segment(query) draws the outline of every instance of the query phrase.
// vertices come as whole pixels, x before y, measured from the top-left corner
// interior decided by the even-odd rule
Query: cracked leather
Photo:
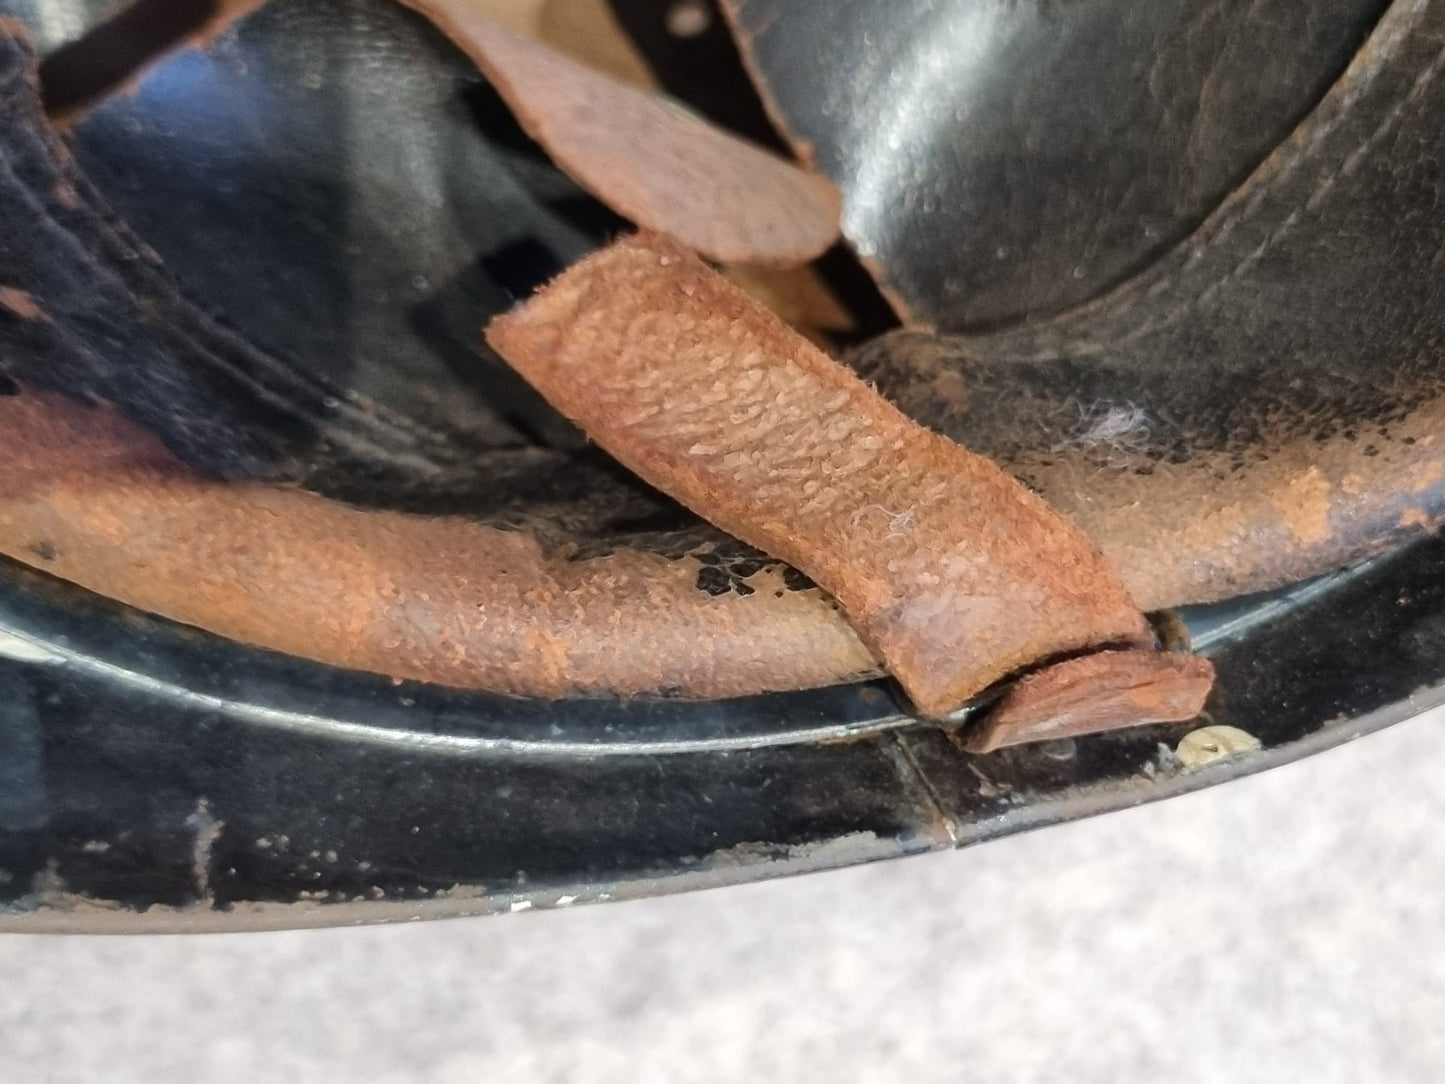
[[[224,156],[191,169],[212,128],[240,139],[256,117],[168,107],[166,87],[202,88],[262,68],[278,101],[300,90],[310,51],[257,63],[271,45],[320,47],[328,77],[344,82],[352,47],[386,80],[365,100],[378,110],[447,49],[420,19],[373,0],[279,0],[230,30],[209,59],[182,55],[157,66],[136,98],[107,100],[74,134],[77,158],[101,178],[93,187],[37,112],[30,54],[14,34],[0,34],[0,223],[0,381],[113,404],[203,476],[286,480],[376,512],[255,486],[220,490],[192,472],[186,484],[244,526],[259,501],[305,511],[262,541],[306,577],[315,574],[307,547],[336,523],[360,541],[405,532],[405,546],[377,556],[424,605],[369,617],[366,657],[353,656],[355,629],[318,638],[316,616],[346,591],[348,563],[335,563],[334,593],[293,592],[279,621],[266,595],[284,581],[256,563],[236,586],[246,613],[271,613],[275,646],[326,661],[396,671],[392,620],[419,634],[406,673],[468,684],[451,647],[464,641],[475,661],[495,643],[479,624],[435,639],[457,596],[432,590],[428,528],[458,529],[440,513],[508,531],[530,574],[573,585],[547,602],[593,616],[556,627],[608,659],[606,622],[667,597],[667,627],[693,630],[673,670],[622,674],[611,664],[513,669],[504,687],[552,694],[559,688],[665,688],[702,695],[845,679],[869,658],[807,582],[707,526],[569,438],[552,414],[505,387],[477,343],[460,362],[457,345],[519,288],[458,273],[469,303],[442,316],[449,359],[438,366],[436,336],[411,336],[432,302],[406,290],[412,274],[388,235],[355,231],[400,220],[415,238],[408,199],[370,207],[359,193],[335,236],[285,216],[302,192],[396,180],[385,154],[359,161],[369,172],[330,175],[325,143],[300,130],[246,144],[247,185],[229,192],[209,184]],[[1110,296],[1060,319],[984,338],[887,338],[858,361],[907,412],[997,458],[1084,526],[1146,607],[1259,588],[1319,570],[1433,526],[1442,512],[1437,385],[1443,339],[1439,278],[1442,5],[1418,2],[1393,6],[1343,76],[1288,140],[1183,244]],[[485,235],[486,222],[518,223],[542,200],[605,233],[608,226],[543,164],[524,151],[504,165],[486,156],[489,205],[471,206],[443,162],[422,172],[423,193],[450,209],[441,255],[508,253],[526,234]],[[207,550],[153,535],[155,552],[180,561],[171,577],[113,564],[73,577],[111,596],[231,635],[240,632],[176,587],[204,569]],[[352,277],[332,294],[315,293],[309,254],[329,262],[360,237],[389,278]],[[529,248],[543,263],[588,247],[587,234],[526,218],[552,247]],[[68,559],[97,554],[98,525],[72,500]],[[65,576],[45,538],[17,529],[11,555]],[[418,112],[406,161],[415,163],[437,133]],[[502,622],[550,621],[524,593]],[[474,83],[443,83],[442,101],[476,103]],[[218,522],[200,502],[186,507],[197,532]],[[448,389],[437,402],[417,398],[425,388]],[[798,645],[786,669],[767,663]],[[239,201],[253,218],[225,221]],[[525,430],[554,444],[526,446]]]
[[[793,571],[708,527],[550,424],[550,408],[525,402],[487,362],[479,323],[508,304],[509,286],[491,268],[538,263],[544,276],[587,236],[551,211],[559,206],[591,228],[615,229],[615,220],[572,205],[578,191],[528,151],[462,135],[461,165],[483,163],[495,182],[473,200],[433,189],[434,173],[421,169],[421,193],[447,202],[446,246],[425,255],[464,265],[459,288],[428,298],[377,223],[415,238],[414,215],[384,215],[370,201],[395,191],[356,190],[341,222],[319,221],[332,178],[324,140],[291,144],[292,128],[258,144],[244,187],[211,193],[208,178],[232,179],[231,147],[206,133],[172,144],[199,117],[166,100],[165,89],[190,71],[189,102],[225,103],[247,121],[247,69],[303,81],[307,58],[347,59],[364,47],[372,74],[420,94],[427,51],[450,48],[420,18],[381,2],[273,3],[226,34],[213,57],[175,56],[158,65],[137,97],[109,100],[86,117],[70,151],[42,117],[25,30],[0,26],[0,223],[0,457],[13,468],[0,481],[0,552],[117,600],[239,640],[335,665],[455,685],[550,697],[576,692],[668,692],[708,698],[822,685],[876,672],[872,657],[818,589]],[[360,158],[357,190],[419,169],[437,132],[418,123],[416,154],[404,160]],[[143,242],[78,166],[80,148],[145,227]],[[329,291],[343,247],[360,237],[377,248],[344,269],[352,278]],[[443,58],[440,96],[474,101],[475,78],[457,85]],[[517,416],[560,446],[529,445],[505,420]],[[475,119],[462,112],[443,123],[464,132]],[[152,110],[177,113],[158,134]],[[454,159],[433,162],[446,180]],[[238,202],[254,217],[226,216]]]
[[[1086,538],[996,465],[921,427],[674,241],[643,233],[621,240],[570,268],[523,305],[488,325],[487,340],[548,399],[630,469],[725,530],[802,569],[826,590],[924,714],[944,716],[999,679],[1053,657],[1118,642],[1152,645],[1155,638],[1115,574]]]
[[[1305,4],[1290,0],[1156,0],[1147,4],[1103,0],[843,0],[803,4],[794,0],[728,0],[741,46],[780,126],[845,192],[845,232],[877,273],[908,321],[951,332],[1062,310],[1123,280],[1187,235],[1278,143],[1338,77],[1384,7],[1380,0]]]

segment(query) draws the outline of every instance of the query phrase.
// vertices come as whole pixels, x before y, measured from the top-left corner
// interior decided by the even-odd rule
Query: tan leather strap
[[[1116,642],[1152,643],[1153,636],[1116,575],[1084,535],[992,463],[914,423],[857,378],[678,245],[653,234],[627,238],[577,263],[523,306],[491,322],[487,340],[546,397],[624,465],[717,526],[804,571],[836,598],[866,643],[873,645],[923,713],[944,714],[1001,677],[1056,655]]]
[[[667,234],[718,261],[790,266],[803,263],[825,251],[838,237],[842,201],[832,182],[710,125],[655,96],[615,80],[485,18],[460,0],[403,0],[430,19],[476,63],[506,101],[525,130],[544,147],[557,165],[609,207],[641,226]]]

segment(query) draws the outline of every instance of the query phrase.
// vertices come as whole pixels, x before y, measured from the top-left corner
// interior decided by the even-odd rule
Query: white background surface
[[[0,1081],[609,1081],[830,1081],[1445,1081],[1445,792],[1440,784],[1445,718],[1435,714],[1269,774],[1164,803],[945,855],[655,901],[388,928],[173,938],[0,937]]]

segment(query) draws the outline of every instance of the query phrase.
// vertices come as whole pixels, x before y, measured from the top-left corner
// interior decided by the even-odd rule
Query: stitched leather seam
[[[1321,122],[1317,111],[1308,141],[1296,147],[1290,145],[1299,133],[1292,134],[1275,154],[1288,152],[1271,177],[1259,185],[1241,206],[1212,226],[1212,234],[1201,242],[1197,232],[1191,240],[1195,245],[1180,265],[1146,287],[1135,286],[1137,293],[1101,317],[1114,323],[1127,317],[1146,301],[1175,288],[1182,277],[1231,236],[1236,226],[1255,212],[1339,126],[1371,84],[1365,81],[1330,104],[1331,116]],[[1211,300],[1223,288],[1251,269],[1265,253],[1299,223],[1302,211],[1297,207],[1266,237],[1231,268],[1187,302],[1108,341],[1057,338],[1052,344],[1028,353],[1006,354],[990,353],[990,359],[1000,362],[1048,362],[1064,354],[1076,357],[1098,356],[1182,321]],[[1394,127],[1406,109],[1419,99],[1445,66],[1445,45],[1418,75],[1407,92],[1390,108],[1377,127],[1316,185],[1303,207],[1315,212],[1340,178],[1353,172],[1362,160]],[[1392,55],[1415,27],[1419,17],[1432,0],[1417,0],[1407,23],[1388,36],[1386,50]]]

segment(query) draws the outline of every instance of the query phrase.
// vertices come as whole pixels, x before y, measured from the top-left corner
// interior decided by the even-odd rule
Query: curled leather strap
[[[461,0],[403,0],[427,16],[479,65],[525,128],[571,176],[614,210],[644,227],[670,235],[714,260],[780,265],[800,264],[822,253],[838,237],[840,198],[831,182],[684,113],[652,95],[619,82],[490,21]]]
[[[1007,746],[1086,735],[1128,726],[1189,720],[1198,715],[1213,684],[1214,670],[1209,660],[1186,653],[1135,651],[1104,651],[1064,661],[1024,677],[1008,689],[980,725],[964,741],[969,752],[986,753]]]
[[[912,423],[858,379],[682,248],[657,236],[636,236],[617,243],[570,268],[524,305],[492,322],[487,338],[540,392],[623,464],[723,529],[804,571],[830,593],[926,714],[944,715],[992,682],[1044,659],[1110,642],[1153,642],[1148,627],[1111,570],[1085,538],[992,463]]]

